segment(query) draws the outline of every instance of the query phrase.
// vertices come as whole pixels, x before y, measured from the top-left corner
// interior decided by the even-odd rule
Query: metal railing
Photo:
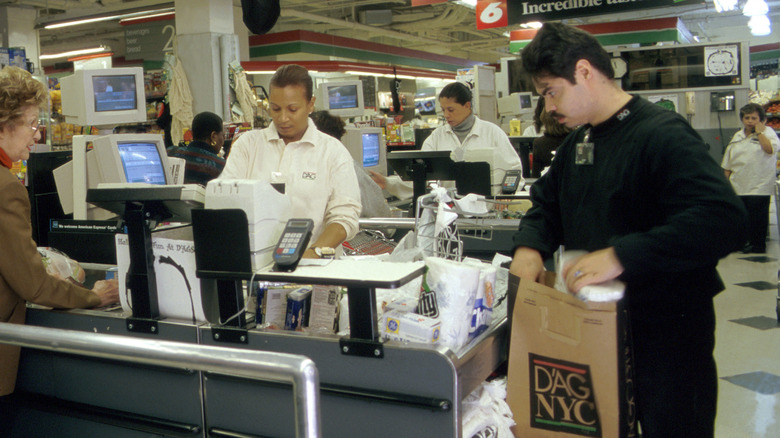
[[[321,429],[319,405],[319,377],[315,363],[305,356],[282,353],[244,350],[235,348],[208,346],[168,341],[159,341],[123,336],[111,335],[6,323],[0,323],[0,342],[24,347],[167,367],[199,370],[259,380],[293,384],[296,436],[310,438],[321,437]]]

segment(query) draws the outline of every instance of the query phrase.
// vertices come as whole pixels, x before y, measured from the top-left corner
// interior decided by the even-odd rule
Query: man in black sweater
[[[594,37],[576,28],[556,23],[546,23],[522,53],[523,67],[547,105],[546,109],[562,124],[577,129],[560,145],[549,171],[530,188],[533,206],[524,217],[514,238],[515,250],[510,271],[519,277],[539,281],[543,272],[543,259],[550,256],[560,245],[589,253],[565,266],[563,274],[570,291],[616,278],[625,282],[635,364],[635,400],[643,437],[713,437],[717,399],[717,372],[713,356],[715,321],[712,297],[725,288],[715,268],[719,259],[741,248],[746,238],[746,212],[715,161],[708,154],[703,140],[681,116],[621,90],[615,83],[610,58]]]

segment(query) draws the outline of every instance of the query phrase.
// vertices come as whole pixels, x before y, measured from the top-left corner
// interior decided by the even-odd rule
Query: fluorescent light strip
[[[171,12],[161,12],[159,13],[130,18],[123,18],[119,20],[119,24],[129,23],[156,17],[171,15],[173,13]]]
[[[79,20],[70,21],[61,23],[57,23],[44,26],[45,29],[53,29],[72,26],[85,24],[97,22],[110,21],[118,19],[122,16],[119,15],[109,16],[101,17]]]
[[[83,49],[53,54],[44,54],[40,55],[39,59],[44,60],[49,59],[68,58],[76,56],[102,52],[106,51],[106,47],[97,47],[95,48]]]
[[[91,23],[125,19],[142,19],[174,12],[175,8],[165,8],[161,9],[151,10],[146,11],[106,16],[95,17],[48,24],[43,27],[46,29],[54,29]]]

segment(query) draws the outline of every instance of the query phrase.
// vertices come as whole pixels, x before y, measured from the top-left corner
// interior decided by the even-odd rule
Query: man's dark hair
[[[310,116],[318,130],[340,140],[342,136],[346,133],[345,123],[340,117],[332,115],[327,111],[314,111]]]
[[[766,121],[766,113],[764,109],[761,105],[754,103],[748,103],[739,110],[740,121],[745,115],[750,114],[757,113],[759,118],[760,123]]]
[[[465,105],[466,102],[472,102],[472,92],[468,85],[466,85],[460,82],[454,82],[445,86],[441,91],[438,98],[450,98],[455,100],[455,102],[461,105]]]
[[[219,133],[223,131],[223,120],[216,114],[209,112],[201,112],[194,117],[192,123],[192,129],[193,139],[197,140],[208,141],[212,132]]]
[[[611,64],[609,55],[594,36],[577,28],[559,23],[545,23],[530,43],[523,49],[521,57],[524,73],[533,78],[549,76],[563,78],[575,84],[575,68],[578,60],[584,59],[590,62],[593,67],[610,79],[614,79],[614,70]]]
[[[297,64],[287,64],[278,68],[270,80],[270,88],[277,87],[282,88],[288,86],[300,86],[304,87],[307,101],[310,101],[313,95],[313,81],[307,69]]]

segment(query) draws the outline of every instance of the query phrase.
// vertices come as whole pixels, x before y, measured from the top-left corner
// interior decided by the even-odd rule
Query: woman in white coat
[[[766,117],[763,106],[753,103],[749,103],[740,109],[740,118],[744,126],[734,135],[725,152],[722,164],[726,176],[746,207],[750,221],[750,240],[741,252],[748,253],[766,253],[766,238],[769,219],[769,210],[770,198],[775,192],[777,156],[780,140],[772,128],[765,125]]]
[[[495,124],[479,119],[472,111],[472,92],[468,86],[458,81],[444,87],[439,95],[439,102],[447,124],[436,128],[423,144],[421,151],[451,151],[452,161],[487,161],[491,167],[491,185],[493,195],[500,193],[501,183],[507,170],[522,170],[522,165],[519,157],[505,133]],[[408,187],[403,187],[407,193],[402,192],[396,181],[390,178],[386,179],[378,174],[372,173],[372,177],[379,186],[385,188],[392,194],[400,198],[408,197]]]

